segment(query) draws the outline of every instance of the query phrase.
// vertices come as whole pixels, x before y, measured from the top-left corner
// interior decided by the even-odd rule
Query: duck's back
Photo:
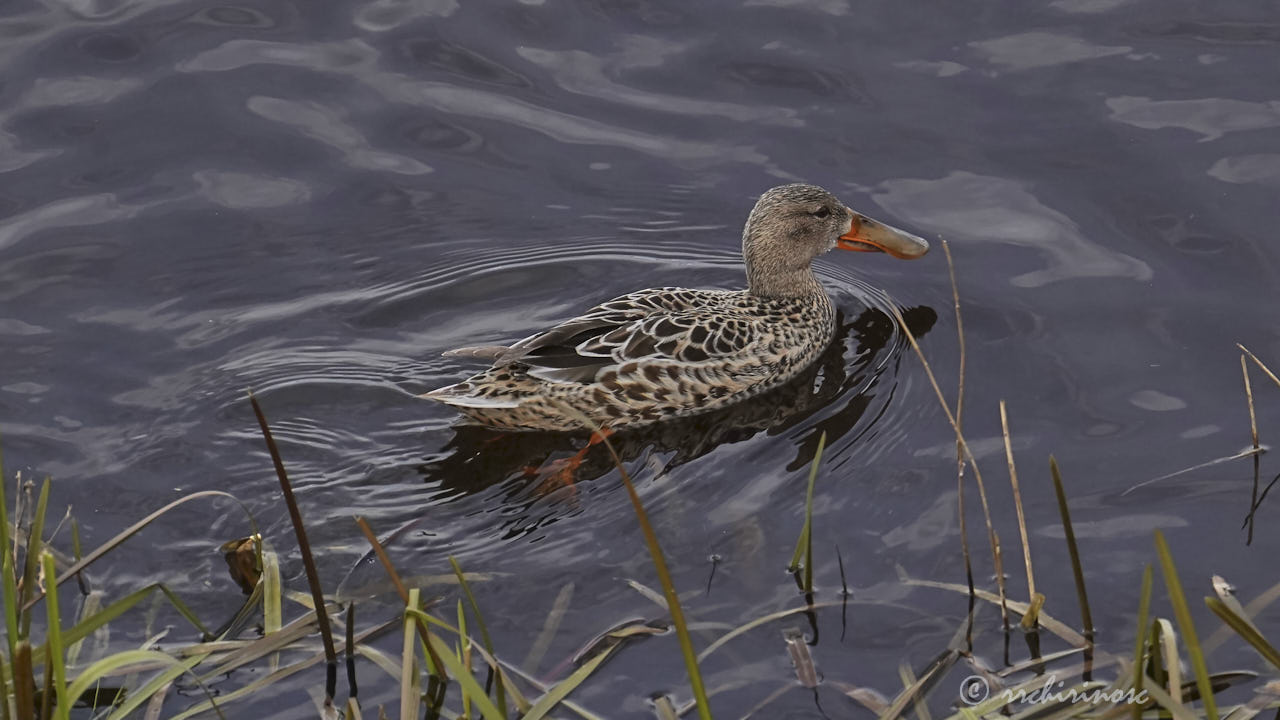
[[[425,396],[452,405],[475,422],[504,429],[569,430],[598,426],[615,429],[713,409],[758,394],[791,378],[821,353],[833,332],[833,309],[825,293],[786,298],[764,298],[742,291],[659,288],[635,292],[600,304],[583,314],[495,353],[494,366],[462,382],[429,393]]]

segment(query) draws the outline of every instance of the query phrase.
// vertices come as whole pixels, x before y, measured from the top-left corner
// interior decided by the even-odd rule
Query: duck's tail
[[[494,362],[501,356],[509,351],[511,347],[498,345],[486,345],[482,346],[471,346],[458,348],[442,352],[443,357],[475,360],[489,362]]]
[[[519,406],[519,399],[514,397],[495,397],[479,394],[475,386],[465,381],[437,389],[417,396],[459,408],[513,408]]]

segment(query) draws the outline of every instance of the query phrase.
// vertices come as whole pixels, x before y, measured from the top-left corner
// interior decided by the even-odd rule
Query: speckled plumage
[[[749,398],[787,381],[813,362],[827,345],[834,330],[834,310],[828,295],[811,272],[810,261],[850,237],[861,221],[883,227],[854,213],[820,187],[799,184],[776,187],[763,195],[749,217],[742,239],[749,288],[735,291],[664,288],[641,290],[600,304],[583,314],[507,347],[462,349],[454,354],[493,360],[493,366],[461,382],[422,396],[453,406],[475,423],[506,430],[576,430],[588,427],[579,414],[601,427],[619,429],[707,411]],[[927,248],[922,240],[905,236]]]

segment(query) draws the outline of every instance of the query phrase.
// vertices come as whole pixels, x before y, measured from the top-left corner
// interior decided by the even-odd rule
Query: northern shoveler
[[[929,247],[925,240],[858,214],[821,187],[793,183],[765,191],[749,215],[742,238],[748,288],[734,291],[667,287],[637,291],[603,303],[574,318],[511,345],[463,348],[445,354],[491,361],[493,366],[467,379],[420,396],[452,406],[475,423],[504,430],[617,430],[707,411],[749,398],[787,381],[816,359],[832,338],[834,311],[831,300],[811,270],[811,260],[833,249],[879,251],[907,260],[923,256]]]

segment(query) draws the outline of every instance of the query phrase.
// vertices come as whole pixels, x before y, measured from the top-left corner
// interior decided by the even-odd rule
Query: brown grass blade
[[[410,599],[410,591],[406,589],[396,569],[392,563],[383,546],[364,517],[356,517],[355,521],[362,531],[391,580],[403,602],[407,605]],[[449,675],[445,666],[435,652],[435,644],[431,642],[431,632],[426,623],[419,623],[418,631],[431,663],[431,672],[439,676],[441,680],[448,682]]]
[[[964,457],[973,471],[983,509],[989,542],[993,556],[996,551],[995,547],[994,528],[991,518],[984,482],[974,456],[963,435],[960,424],[944,396],[934,373],[918,341],[910,330],[900,311],[894,305],[889,305],[889,310],[894,317],[919,359],[938,401],[955,433]],[[951,253],[944,239],[942,243],[949,258]],[[1002,579],[998,578],[998,582],[1003,583]],[[963,515],[961,521],[963,527]]]
[[[337,660],[332,631],[326,608],[318,571],[315,563],[302,517],[278,448],[271,433],[266,417],[254,394],[250,391],[248,396],[268,449],[295,534],[315,609],[326,661],[326,706],[331,705],[336,692]]]
[[[1028,588],[1028,597],[1030,601],[1037,595],[1029,543],[1029,538],[1014,456],[1012,449],[1006,402],[1002,399],[999,404],[1003,439],[1018,523],[1021,541]]]
[[[796,629],[791,629],[783,632],[783,637],[796,674],[797,680],[801,686],[812,689],[818,686],[818,675],[814,660],[802,632]]]
[[[1237,346],[1280,388],[1280,378],[1273,372],[1255,355],[1242,344],[1237,343]]]

